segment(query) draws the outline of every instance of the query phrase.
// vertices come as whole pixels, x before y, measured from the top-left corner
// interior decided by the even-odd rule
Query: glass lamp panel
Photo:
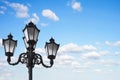
[[[34,27],[29,26],[28,29],[28,37],[30,41],[34,40]]]
[[[26,47],[27,48],[28,48],[28,44],[26,38],[27,37],[23,37],[24,43]]]
[[[53,44],[50,44],[49,42],[48,47],[49,56],[52,55],[53,55]]]
[[[23,31],[26,38],[26,42],[27,41],[29,40],[28,35],[28,31],[26,27]]]
[[[39,32],[39,30],[35,28],[34,32],[35,30],[34,35],[34,39],[37,43]]]
[[[10,40],[10,53],[14,53],[14,52],[16,45],[16,41]]]
[[[46,42],[46,44],[45,48],[48,56],[52,55],[52,45],[51,44]]]
[[[10,47],[9,44],[10,43],[9,40],[3,40],[4,50],[5,48],[5,53],[9,52],[10,49],[8,48]]]
[[[55,57],[56,56],[59,46],[59,45],[55,43],[51,43],[53,44],[52,53]]]

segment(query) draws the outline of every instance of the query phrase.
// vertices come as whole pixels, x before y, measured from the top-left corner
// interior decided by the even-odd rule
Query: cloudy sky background
[[[13,61],[14,62],[18,59],[19,54],[25,51],[25,48],[24,43],[22,39],[23,35],[22,30],[24,29],[25,25],[29,23],[29,21],[30,21],[34,22],[41,31],[39,35],[39,39],[35,51],[43,56],[44,62],[49,65],[49,60],[47,60],[46,55],[44,48],[45,43],[47,40],[48,42],[51,37],[55,38],[56,43],[60,43],[60,46],[57,57],[56,57],[54,66],[52,68],[48,69],[45,68],[40,65],[41,66],[35,66],[33,72],[33,80],[41,80],[39,79],[48,80],[103,80],[120,80],[120,35],[119,37],[120,31],[120,4],[119,6],[120,1],[118,0],[49,0],[51,1],[45,0],[0,0],[0,36],[0,80],[28,80],[28,72],[26,66],[20,64],[14,67],[7,64],[6,59],[4,55],[4,50],[2,44],[2,40],[3,38],[7,38],[7,36],[10,32],[13,35],[15,40],[18,40],[17,48],[16,48],[12,62]]]

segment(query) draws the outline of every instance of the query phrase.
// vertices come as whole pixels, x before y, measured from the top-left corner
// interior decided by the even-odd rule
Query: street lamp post
[[[29,80],[32,80],[32,70],[35,64],[39,65],[40,64],[45,67],[48,68],[52,67],[55,58],[59,47],[59,44],[55,43],[54,39],[52,37],[49,41],[51,42],[46,42],[45,47],[47,53],[47,57],[50,61],[50,65],[45,65],[43,62],[42,56],[34,51],[36,46],[37,40],[38,42],[38,36],[40,31],[31,21],[30,24],[29,22],[27,26],[26,24],[26,26],[23,30],[24,36],[23,38],[26,48],[27,51],[24,53],[22,53],[20,54],[18,59],[17,62],[13,63],[11,63],[11,58],[14,54],[15,47],[17,46],[17,40],[13,40],[13,36],[10,34],[8,35],[8,39],[3,39],[3,45],[5,50],[5,54],[7,57],[7,62],[11,65],[17,65],[19,63],[26,64],[26,65],[28,69],[29,76]]]

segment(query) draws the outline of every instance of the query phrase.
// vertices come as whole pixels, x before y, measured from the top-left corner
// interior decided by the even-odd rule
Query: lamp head
[[[10,34],[8,35],[8,39],[3,39],[3,44],[5,52],[5,55],[8,56],[13,56],[14,51],[16,46],[17,46],[17,40],[13,40],[12,38],[14,37]]]
[[[49,59],[55,59],[59,46],[59,44],[55,43],[55,41],[52,37],[49,41],[51,42],[46,42],[45,48]]]

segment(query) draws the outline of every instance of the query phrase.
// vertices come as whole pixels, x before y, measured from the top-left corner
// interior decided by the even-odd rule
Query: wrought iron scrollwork
[[[38,65],[41,64],[41,57],[42,59],[41,55],[35,53],[34,56],[33,63]]]
[[[28,58],[27,53],[23,53],[20,58],[20,62],[23,64],[27,64],[28,60]]]
[[[24,55],[26,55],[26,53],[21,53],[17,61],[18,62],[12,63],[11,62],[11,57],[9,56],[8,55],[7,60],[9,64],[15,66],[13,65],[17,65],[19,62],[24,63],[23,58],[25,61]]]
[[[48,68],[52,67],[53,63],[53,62],[52,58],[50,61],[50,65],[49,66],[44,64],[43,60],[41,55],[37,53],[35,53],[34,58],[34,64],[38,64],[37,65],[41,64],[45,67]]]
[[[32,63],[33,61],[33,67],[36,63],[38,65],[42,64],[44,67],[48,68],[52,67],[53,63],[53,59],[50,59],[50,65],[49,66],[44,64],[43,60],[41,55],[37,53],[33,53],[32,57],[33,55]],[[17,62],[13,63],[11,63],[11,57],[8,57],[7,60],[10,65],[17,65],[20,61],[22,64],[26,64],[27,66],[28,62],[28,53],[21,53],[19,57]]]

